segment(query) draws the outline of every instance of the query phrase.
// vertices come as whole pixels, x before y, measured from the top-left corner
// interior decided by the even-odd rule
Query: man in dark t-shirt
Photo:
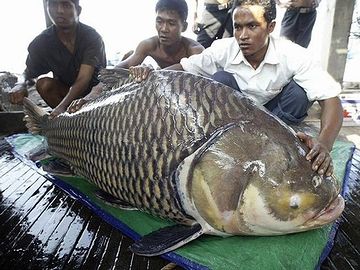
[[[50,116],[53,117],[65,111],[68,105],[74,100],[88,94],[92,87],[98,83],[97,75],[100,69],[106,66],[105,46],[101,37],[93,28],[79,22],[79,17],[81,10],[79,4],[79,0],[46,0],[47,10],[53,25],[44,31],[31,42],[28,48],[29,53],[26,62],[26,69],[24,72],[24,78],[17,83],[10,93],[10,101],[16,104],[21,103],[24,97],[27,96],[27,87],[30,81],[37,78],[41,75],[53,72],[53,78],[45,77],[39,78],[36,83],[36,88],[40,95],[50,107],[54,108]]]

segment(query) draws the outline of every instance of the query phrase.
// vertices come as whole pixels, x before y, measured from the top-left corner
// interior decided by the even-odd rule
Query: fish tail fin
[[[38,106],[34,103],[28,98],[25,97],[23,102],[24,106],[24,111],[25,115],[24,119],[26,122],[26,126],[31,133],[34,134],[42,134],[42,131],[44,126],[49,120],[48,115],[49,117],[49,113],[48,113],[43,109]]]

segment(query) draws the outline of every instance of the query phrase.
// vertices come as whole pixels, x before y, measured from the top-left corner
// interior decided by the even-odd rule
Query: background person
[[[68,105],[75,99],[85,95],[90,91],[92,87],[98,83],[97,74],[100,69],[106,66],[105,46],[101,37],[93,28],[79,22],[79,16],[81,12],[81,8],[79,4],[79,0],[46,0],[47,11],[53,24],[34,39],[30,44],[28,48],[28,56],[26,62],[26,68],[22,78],[9,93],[10,102],[17,104],[21,104],[23,99],[27,94],[27,87],[32,80],[37,78],[41,75],[53,72],[53,78],[47,77],[39,78],[36,83],[36,89],[45,102],[52,108],[54,108],[50,116],[53,117],[65,111]]]
[[[148,66],[139,66],[144,60],[148,56],[153,58],[160,68],[167,67],[174,64],[179,63],[182,58],[197,54],[204,50],[203,46],[196,41],[181,35],[187,28],[188,7],[185,0],[159,0],[156,5],[155,9],[156,15],[156,29],[159,35],[151,37],[140,42],[132,55],[119,63],[115,68],[123,68],[130,69],[130,72],[136,81],[140,81],[147,76],[150,69]],[[100,83],[92,89],[91,93],[86,97],[74,101],[68,108],[68,112],[74,112],[81,108],[83,104],[97,96],[103,91],[103,85]]]
[[[278,6],[287,8],[281,23],[280,35],[298,44],[303,47],[307,48],[311,40],[312,30],[316,20],[317,14],[316,8],[317,8],[321,0],[277,0]]]
[[[231,37],[233,32],[232,23],[231,9],[233,4],[233,0],[203,0],[204,8],[200,17],[199,17],[197,12],[199,8],[198,1],[199,0],[195,0],[196,5],[195,7],[194,20],[193,31],[197,36],[197,41],[201,44],[206,48],[210,46],[214,40],[223,38],[224,37]]]

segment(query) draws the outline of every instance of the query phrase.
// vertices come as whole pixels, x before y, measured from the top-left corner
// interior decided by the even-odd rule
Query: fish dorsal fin
[[[201,225],[197,223],[191,226],[179,225],[169,226],[153,232],[143,237],[130,246],[130,250],[136,254],[143,256],[157,256],[176,249],[186,244],[202,235],[203,231]]]
[[[105,84],[106,89],[113,89],[130,82],[132,82],[129,71],[128,69],[119,68],[115,68],[113,69],[102,69],[99,74],[99,80],[104,84]]]

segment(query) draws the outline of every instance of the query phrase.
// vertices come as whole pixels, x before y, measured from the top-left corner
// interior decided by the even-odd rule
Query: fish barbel
[[[24,103],[29,129],[46,137],[50,154],[66,161],[75,173],[84,177],[95,184],[99,189],[117,199],[120,205],[133,207],[160,217],[172,220],[180,224],[154,232],[133,245],[132,250],[138,254],[152,256],[172,250],[204,234],[225,236],[236,235],[279,235],[314,229],[334,221],[341,213],[344,207],[344,200],[339,194],[341,184],[333,177],[322,176],[312,170],[310,162],[305,159],[308,149],[296,136],[292,129],[238,91],[209,79],[184,72],[168,71],[154,71],[141,83],[125,83],[128,74],[123,70],[112,70],[110,76],[124,77],[120,87],[106,92],[73,114],[64,113],[49,121],[48,115],[26,99]]]

